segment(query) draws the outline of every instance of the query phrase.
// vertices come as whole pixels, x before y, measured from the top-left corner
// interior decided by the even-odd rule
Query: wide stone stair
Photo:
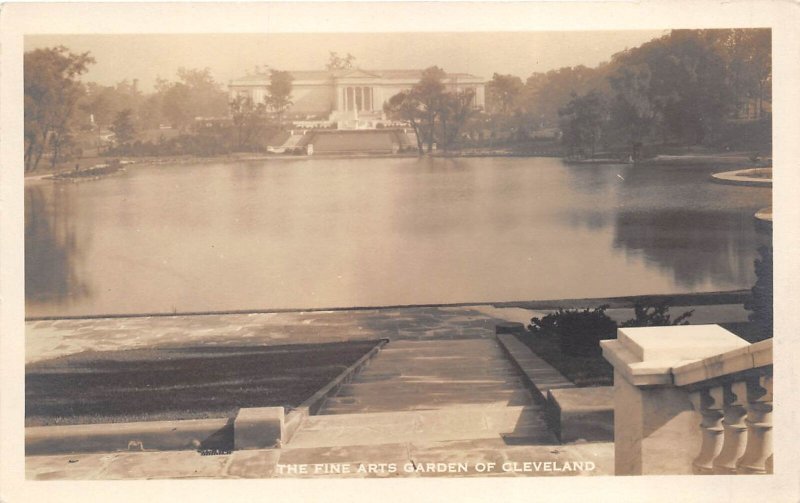
[[[555,439],[547,428],[542,407],[534,402],[521,380],[517,369],[506,359],[496,341],[492,339],[401,341],[389,343],[351,383],[343,386],[336,395],[328,399],[316,416],[311,416],[290,441],[288,447],[324,447],[352,445],[371,445],[402,442],[426,442],[495,439],[510,445],[529,444],[556,444]]]

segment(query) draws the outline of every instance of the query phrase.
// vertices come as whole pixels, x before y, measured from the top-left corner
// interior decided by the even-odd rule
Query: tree
[[[563,141],[569,150],[571,156],[585,157],[587,148],[592,158],[600,138],[605,117],[605,106],[602,95],[598,91],[594,90],[583,96],[574,95],[570,101],[559,112],[562,118]]]
[[[763,114],[763,104],[765,100],[771,99],[772,64],[771,59],[771,29],[731,29],[729,30],[704,30],[702,34],[718,48],[726,62],[732,90],[738,103],[743,103],[749,100],[753,100],[757,103],[756,118],[761,118]]]
[[[230,102],[230,110],[233,123],[236,130],[238,147],[242,149],[252,144],[256,137],[261,131],[265,125],[265,113],[266,105],[262,103],[254,103],[250,97],[246,96],[238,96]]]
[[[331,51],[329,54],[329,61],[326,66],[327,70],[332,71],[341,70],[345,70],[353,68],[353,63],[356,58],[348,52],[345,57],[341,57],[335,52]]]
[[[270,75],[270,81],[267,87],[268,95],[266,98],[266,106],[276,114],[278,125],[282,126],[282,118],[285,111],[294,103],[291,101],[292,85],[293,78],[289,72],[285,71],[271,70]]]
[[[162,113],[172,126],[183,131],[192,122],[194,115],[191,106],[190,88],[185,83],[172,83],[163,94],[162,103]]]
[[[499,113],[506,116],[510,115],[516,106],[524,88],[521,78],[511,75],[501,75],[495,72],[492,79],[486,86],[487,95],[489,103],[487,109],[492,113]]]
[[[423,154],[423,145],[420,128],[421,121],[423,117],[423,106],[417,98],[415,94],[407,90],[393,95],[384,105],[384,111],[389,119],[406,122],[414,131],[419,154]]]
[[[611,65],[607,64],[602,64],[595,68],[591,68],[581,65],[574,67],[566,67],[544,73],[534,73],[526,81],[525,88],[520,97],[520,106],[529,118],[529,122],[536,128],[546,128],[559,126],[560,120],[559,110],[575,95],[585,95],[593,89],[605,94],[609,89],[609,83],[607,77],[610,71]]]
[[[625,66],[618,69],[616,73],[608,77],[615,95],[612,99],[610,110],[612,134],[616,133],[619,140],[630,145],[630,158],[635,161],[641,159],[641,145],[653,130],[656,124],[658,116],[649,95],[650,83],[652,75],[647,65]]]
[[[442,81],[446,76],[446,72],[437,66],[433,66],[424,70],[420,81],[413,87],[411,92],[416,100],[421,104],[421,112],[424,118],[423,125],[424,123],[423,132],[425,134],[428,145],[428,152],[432,152],[432,146],[435,141],[435,122],[441,107],[445,88]]]
[[[665,36],[614,56],[614,64],[623,67],[643,68],[649,73],[645,95],[656,116],[664,138],[668,135],[688,144],[697,144],[716,131],[736,104],[725,59],[714,41],[707,33],[701,30],[674,30]]]
[[[214,79],[210,72],[210,68],[198,69],[189,69],[181,67],[177,73],[180,82],[188,88],[188,107],[194,116],[207,117],[215,117],[224,116],[227,110],[228,102],[227,94]]]
[[[129,142],[134,138],[135,132],[135,128],[133,122],[133,112],[130,108],[119,111],[116,115],[111,128],[115,135],[118,144],[124,144]]]
[[[24,134],[25,146],[24,163],[25,171],[35,170],[48,146],[55,147],[51,163],[54,167],[63,148],[71,137],[72,122],[78,101],[84,94],[84,88],[78,80],[79,76],[87,71],[89,65],[96,61],[86,52],[78,54],[71,53],[64,45],[52,48],[38,49],[24,53]]]
[[[446,93],[443,95],[439,112],[442,129],[442,133],[443,145],[446,149],[456,141],[461,131],[475,112],[473,105],[475,93],[470,89]]]

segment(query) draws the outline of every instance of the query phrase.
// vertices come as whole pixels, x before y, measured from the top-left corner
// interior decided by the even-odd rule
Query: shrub
[[[560,348],[563,353],[575,356],[584,356],[600,354],[599,340],[616,338],[617,323],[606,314],[607,304],[592,310],[588,309],[580,310],[567,310],[560,308],[557,312],[549,314],[540,319],[533,317],[529,330],[534,333],[542,332],[557,335]]]
[[[744,307],[751,312],[748,317],[752,322],[756,324],[767,337],[771,337],[773,332],[773,251],[771,246],[763,246],[759,248],[760,258],[756,259],[754,263],[757,280],[751,291],[752,295],[751,299],[745,302]]]
[[[692,316],[694,310],[686,311],[674,320],[671,320],[671,315],[668,313],[669,307],[666,302],[658,303],[651,305],[637,302],[634,307],[634,311],[635,317],[620,324],[620,327],[638,327],[689,325],[688,318]]]
[[[592,356],[601,355],[600,340],[616,338],[617,327],[673,326],[689,324],[688,318],[693,314],[693,310],[685,312],[672,321],[669,311],[669,306],[665,303],[655,303],[637,302],[634,307],[635,317],[619,324],[606,314],[609,305],[603,305],[594,309],[574,310],[560,308],[555,312],[540,318],[534,317],[527,329],[535,335],[549,335],[557,337],[562,354],[573,356]]]

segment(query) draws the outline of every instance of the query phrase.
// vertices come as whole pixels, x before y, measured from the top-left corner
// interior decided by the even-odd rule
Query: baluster
[[[722,423],[724,429],[723,448],[713,462],[713,470],[715,474],[736,474],[736,464],[745,451],[747,439],[747,426],[744,420],[747,412],[745,407],[747,394],[746,383],[742,381],[723,387],[724,418]]]
[[[723,393],[721,386],[690,393],[690,399],[694,407],[703,416],[700,425],[702,432],[702,441],[700,452],[693,462],[692,466],[694,474],[713,474],[713,461],[722,449],[722,437],[723,429],[721,424],[722,420]]]
[[[748,429],[748,439],[745,452],[737,464],[738,473],[757,474],[765,474],[773,468],[767,464],[772,455],[772,376],[762,376],[755,380],[748,380],[747,385],[747,417],[746,422]]]

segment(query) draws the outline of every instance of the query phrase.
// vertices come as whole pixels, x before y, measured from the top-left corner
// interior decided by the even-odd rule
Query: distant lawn
[[[332,343],[274,346],[238,346],[161,348],[82,353],[30,364],[26,369],[25,426],[230,417],[241,407],[283,406],[295,408],[374,347],[378,341],[349,341]]]

